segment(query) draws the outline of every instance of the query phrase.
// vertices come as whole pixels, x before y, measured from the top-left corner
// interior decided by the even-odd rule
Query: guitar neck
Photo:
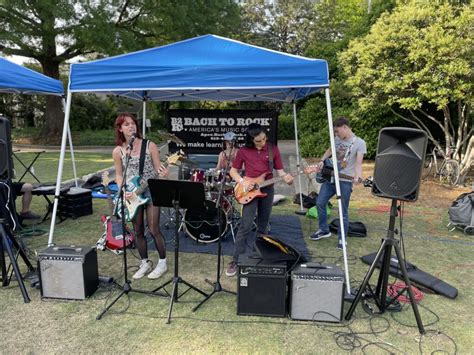
[[[261,188],[274,184],[283,180],[285,178],[283,177],[277,176],[279,177],[275,177],[268,180],[266,180],[262,183],[258,184],[259,188]],[[300,172],[298,173],[291,173],[290,175],[294,177],[297,175],[301,174],[304,172]]]
[[[141,181],[139,186],[135,192],[136,195],[140,195],[147,189],[148,185],[148,181],[144,180],[142,181]],[[168,162],[166,161],[163,163],[162,163],[165,168],[168,166]],[[159,177],[158,173],[155,170],[155,173],[154,178],[155,178]]]
[[[107,199],[108,201],[110,211],[110,215],[111,217],[114,213],[114,210],[115,208],[111,194],[110,188],[109,190],[108,187],[105,187],[105,191],[107,195]]]
[[[324,168],[322,174],[325,175],[334,176],[334,171],[335,170],[331,169]],[[339,173],[339,178],[347,179],[350,180],[354,180],[354,177],[349,175]]]

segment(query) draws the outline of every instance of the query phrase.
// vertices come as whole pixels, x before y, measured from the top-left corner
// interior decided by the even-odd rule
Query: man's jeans
[[[266,197],[260,198],[256,198],[249,203],[243,206],[242,213],[238,230],[236,237],[233,257],[233,261],[237,262],[239,255],[245,253],[248,239],[252,232],[253,224],[255,219],[255,215],[257,215],[257,236],[267,233],[267,229],[272,208],[274,193],[274,187],[272,185],[261,189],[261,191],[268,194]]]
[[[317,207],[319,223],[319,229],[325,233],[329,233],[329,228],[327,222],[327,215],[326,208],[327,204],[331,197],[336,194],[336,188],[335,183],[325,182],[321,187],[316,203]],[[343,219],[345,234],[347,240],[348,232],[349,220],[348,213],[349,203],[352,191],[352,182],[340,181],[341,197],[342,205]],[[342,243],[341,230],[339,228],[338,236],[338,240]]]

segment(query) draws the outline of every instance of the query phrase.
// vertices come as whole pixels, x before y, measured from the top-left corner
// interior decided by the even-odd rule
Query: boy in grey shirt
[[[352,179],[344,178],[340,177],[341,198],[345,236],[347,238],[349,223],[348,210],[352,189],[352,183],[359,183],[362,179],[362,163],[364,154],[366,154],[366,145],[365,141],[353,133],[348,119],[344,117],[339,117],[334,123],[336,152],[338,165],[340,174],[345,175],[352,176]],[[332,176],[331,181],[327,181],[322,184],[316,203],[318,212],[319,230],[312,234],[310,239],[315,240],[326,238],[331,236],[327,222],[326,206],[330,198],[336,194],[336,189],[333,176]],[[324,165],[324,161],[332,156],[331,149],[328,149],[323,155],[319,164],[319,168],[322,169]],[[339,228],[338,237],[338,248],[343,249],[342,242],[341,232]]]

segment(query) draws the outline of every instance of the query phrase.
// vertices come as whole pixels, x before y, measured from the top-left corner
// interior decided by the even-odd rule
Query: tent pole
[[[72,137],[71,133],[70,124],[68,123],[67,131],[68,135],[68,140],[70,148],[71,158],[72,162],[75,185],[77,187],[78,187],[78,183],[76,166],[74,152],[73,148]],[[62,98],[63,112],[65,112],[66,104],[64,97]]]
[[[146,135],[146,110],[147,92],[145,91],[144,93],[142,105],[143,110],[142,119],[142,133],[144,139]]]
[[[59,161],[57,178],[55,192],[53,210],[51,217],[51,223],[49,235],[48,240],[48,246],[53,246],[53,237],[55,225],[60,191],[65,154],[67,134],[69,126],[69,120],[71,104],[71,93],[72,92],[68,91],[67,96],[66,107],[63,128],[60,157]]]
[[[297,124],[296,105],[294,101],[293,102],[293,112],[294,124],[295,138],[296,152],[297,168],[297,172],[301,171],[300,170],[300,157],[299,148],[298,131]],[[305,214],[304,207],[303,209],[302,194],[301,176],[302,175],[298,174],[298,182],[300,190],[299,197],[300,205],[300,209],[299,211],[295,211],[295,213],[303,215]]]
[[[334,175],[336,191],[336,195],[338,203],[339,217],[343,249],[344,263],[345,274],[346,280],[346,289],[349,295],[351,295],[351,291],[349,275],[346,244],[346,239],[344,225],[343,221],[342,204],[341,193],[338,168],[334,134],[332,114],[330,98],[329,88],[325,89],[326,102],[328,118],[328,123],[330,136],[332,159],[333,159]]]

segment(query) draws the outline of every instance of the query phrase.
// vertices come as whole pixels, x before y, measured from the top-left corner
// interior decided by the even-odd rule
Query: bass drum
[[[183,222],[184,220],[184,231],[193,239],[200,243],[211,243],[217,241],[219,238],[219,230],[216,205],[217,193],[211,193],[211,197],[205,200],[205,208],[197,210],[191,209],[187,209],[184,215]],[[231,217],[232,207],[231,203],[222,195],[221,204],[221,208],[219,208],[221,225],[222,225],[222,231],[221,236],[225,235],[227,231],[229,218]]]

